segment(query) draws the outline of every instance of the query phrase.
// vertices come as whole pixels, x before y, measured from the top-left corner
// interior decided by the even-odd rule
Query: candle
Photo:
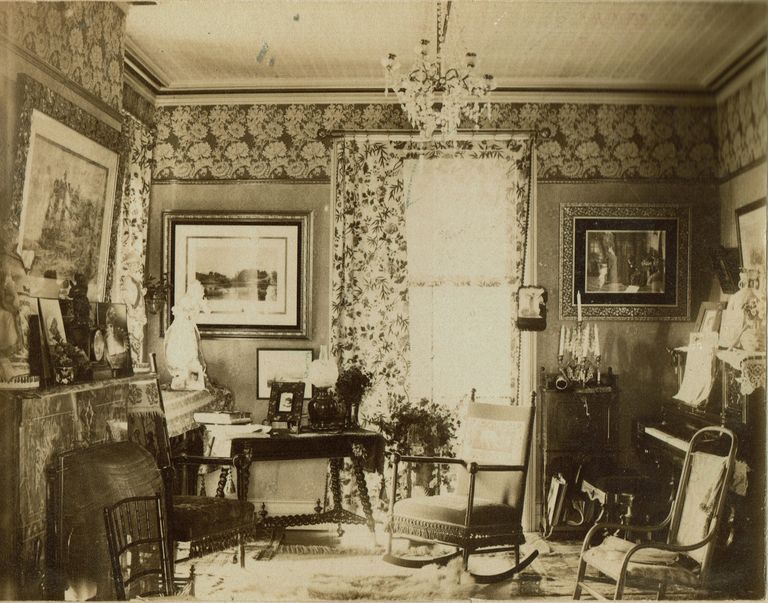
[[[589,351],[589,346],[590,332],[588,324],[586,328],[581,330],[582,342],[581,340],[582,346],[582,358],[587,358]]]
[[[581,296],[580,291],[578,291],[577,294],[577,322],[582,322],[581,298]]]
[[[599,336],[598,327],[596,323],[594,326],[594,352],[595,356],[600,356],[600,351]]]
[[[565,334],[565,330],[564,325],[561,325],[560,334],[559,347],[558,356],[563,356],[564,350]]]

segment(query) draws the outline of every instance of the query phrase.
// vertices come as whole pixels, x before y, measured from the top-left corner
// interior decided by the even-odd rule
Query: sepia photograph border
[[[560,212],[560,319],[577,319],[577,292],[581,292],[582,318],[595,320],[686,321],[690,319],[691,292],[690,283],[690,237],[691,205],[675,204],[653,205],[637,205],[617,203],[597,204],[561,204]],[[584,282],[586,249],[585,223],[601,230],[615,230],[617,224],[629,226],[637,230],[665,230],[669,243],[665,260],[665,277],[668,288],[663,294],[645,293],[616,294],[588,293],[578,287],[577,283]]]
[[[197,324],[201,337],[284,338],[308,339],[310,331],[311,302],[312,212],[215,212],[187,210],[163,211],[163,272],[169,275],[170,288],[169,299],[164,317],[164,330],[173,319],[172,309],[181,296],[176,283],[189,276],[176,273],[176,254],[180,243],[176,231],[179,226],[191,225],[204,226],[226,231],[227,227],[253,226],[258,228],[291,226],[297,228],[296,271],[296,281],[290,284],[296,289],[295,321],[290,325],[272,323],[268,321],[256,322],[247,319],[233,320],[225,324],[206,323],[202,315]]]
[[[33,131],[33,114],[37,111],[88,139],[96,147],[101,146],[116,155],[116,165],[111,167],[115,173],[110,173],[108,181],[114,183],[104,200],[105,219],[101,229],[110,229],[102,234],[99,261],[99,277],[93,301],[109,301],[113,281],[119,219],[120,219],[119,202],[122,190],[122,177],[124,166],[125,140],[121,131],[105,123],[28,75],[23,73],[18,75],[19,105],[16,154],[14,159],[13,188],[11,207],[4,230],[8,241],[17,241],[20,236],[21,221],[25,204],[30,202],[25,196],[28,185],[26,181],[27,165],[32,159],[31,138]]]

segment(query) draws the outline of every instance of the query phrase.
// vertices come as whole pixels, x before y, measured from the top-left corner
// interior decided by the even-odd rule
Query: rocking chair
[[[666,519],[656,526],[631,526],[615,523],[599,523],[592,527],[585,538],[580,558],[574,596],[578,600],[583,590],[598,600],[607,598],[587,581],[586,571],[589,566],[616,582],[614,599],[622,599],[626,586],[652,587],[658,600],[664,598],[668,585],[675,584],[696,589],[697,593],[708,587],[713,551],[725,509],[725,500],[733,469],[736,450],[736,438],[732,431],[722,427],[705,427],[696,432],[690,442],[685,458],[675,500]],[[618,530],[644,535],[667,529],[666,541],[638,543],[609,534],[598,546],[593,546],[592,541],[607,530]]]
[[[494,575],[470,573],[478,583],[490,583],[508,579],[531,563],[539,553],[535,550],[521,562],[519,546],[525,542],[521,522],[535,410],[535,392],[532,392],[530,406],[509,406],[471,402],[465,423],[462,458],[406,456],[395,453],[388,525],[389,537],[384,561],[400,566],[419,567],[434,563],[441,564],[461,554],[463,559],[462,569],[468,571],[469,555],[515,550],[515,566]],[[453,464],[461,467],[456,493],[409,497],[398,500],[398,466],[401,461],[411,463]],[[456,547],[455,551],[439,557],[414,559],[392,554],[392,539],[397,535]]]

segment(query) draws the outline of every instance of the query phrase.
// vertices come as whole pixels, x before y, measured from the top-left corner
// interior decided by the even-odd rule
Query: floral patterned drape
[[[114,282],[113,300],[124,302],[127,306],[131,353],[134,361],[143,361],[146,315],[143,294],[144,273],[147,247],[147,231],[150,197],[152,150],[154,138],[150,127],[124,112],[124,132],[127,143],[126,156],[126,165],[121,206],[120,222],[116,260],[116,278]]]
[[[375,376],[368,397],[383,405],[388,395],[405,395],[407,382],[408,348],[408,300],[402,169],[402,156],[391,143],[348,140],[336,143],[335,200],[331,308],[331,350],[342,367],[354,364]],[[366,406],[365,411],[371,412],[376,409]]]
[[[405,221],[407,199],[404,193],[403,164],[406,159],[421,157],[440,157],[447,150],[455,157],[501,159],[507,163],[508,184],[506,198],[513,217],[510,235],[514,242],[506,281],[512,285],[522,284],[530,204],[532,140],[528,138],[507,140],[464,140],[453,143],[435,143],[424,149],[420,143],[409,141],[375,141],[350,139],[336,142],[333,191],[335,196],[331,320],[331,349],[343,368],[354,363],[374,375],[373,384],[362,409],[367,415],[384,409],[390,396],[406,396],[409,377],[409,283]],[[519,340],[516,336],[512,346],[513,366],[519,366]]]

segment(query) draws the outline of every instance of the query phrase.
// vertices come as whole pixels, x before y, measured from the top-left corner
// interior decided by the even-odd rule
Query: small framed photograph
[[[698,333],[706,333],[713,332],[718,333],[720,329],[720,325],[723,311],[727,305],[725,302],[703,302],[700,306],[698,316],[695,325],[694,331]]]
[[[285,423],[288,428],[294,432],[298,431],[301,421],[304,397],[305,383],[300,381],[295,382],[273,381],[271,385],[271,391],[269,401],[267,420],[270,424]]]

